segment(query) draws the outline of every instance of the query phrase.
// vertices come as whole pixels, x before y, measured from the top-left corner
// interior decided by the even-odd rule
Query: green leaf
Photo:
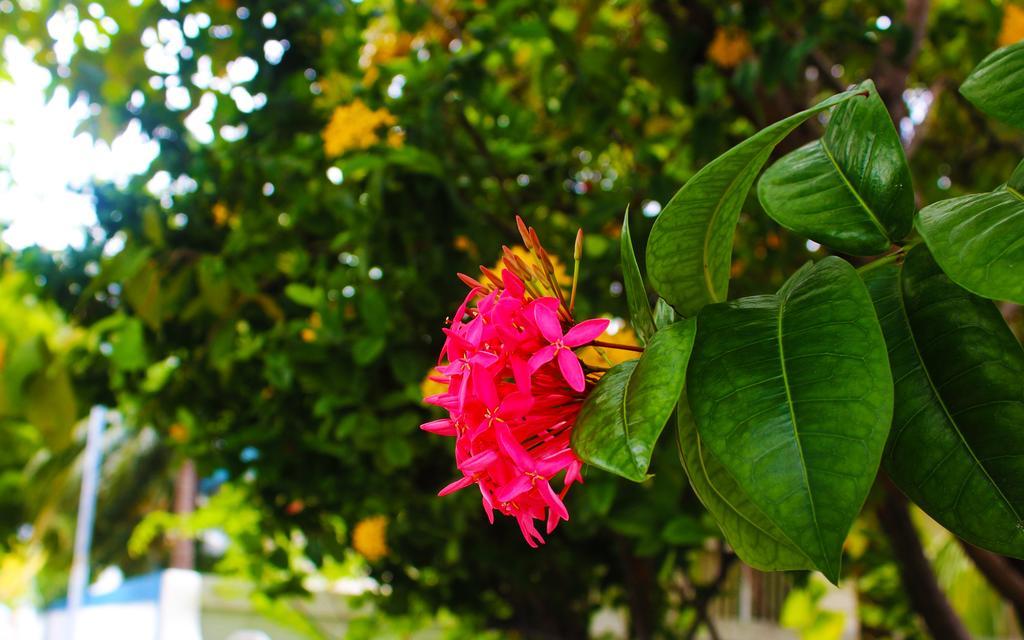
[[[724,536],[743,562],[756,569],[766,571],[812,569],[816,566],[752,502],[749,495],[742,489],[701,441],[684,391],[677,408],[678,425],[677,438],[680,458],[695,493],[720,527]]]
[[[902,268],[890,263],[862,274],[872,295],[888,343],[896,400],[892,430],[883,462],[888,473],[901,490],[944,527],[971,543],[1001,554],[1024,557],[1024,352],[993,304],[962,289],[944,275],[924,245],[911,249]]]
[[[323,297],[321,289],[298,283],[290,283],[285,288],[285,295],[295,303],[304,306],[311,307],[315,307],[319,305]]]
[[[654,334],[656,330],[655,324],[643,279],[636,259],[629,229],[629,213],[628,208],[623,220],[621,235],[621,260],[624,286],[631,318],[631,324],[638,338],[642,344],[646,344]]]
[[[655,334],[640,359],[621,363],[608,371],[590,394],[582,407],[572,434],[572,448],[585,462],[637,482],[645,480],[655,444],[672,413],[686,378],[687,364],[693,342],[695,324],[693,320],[675,324]]]
[[[729,150],[704,167],[683,185],[660,214],[652,230],[647,247],[647,265],[649,278],[657,292],[680,313],[687,317],[692,316],[706,304],[723,301],[727,297],[734,230],[750,187],[776,145],[804,121],[834,106],[864,93],[854,90],[836,95],[811,108],[773,124]]]
[[[938,202],[922,209],[917,216],[917,227],[935,258],[947,275],[958,284],[972,292],[987,298],[1012,301],[1024,305],[1024,161],[1013,173],[1008,183],[989,193],[968,195]]]
[[[700,438],[753,504],[833,582],[838,580],[843,542],[873,483],[882,454],[892,414],[892,384],[885,345],[870,298],[855,270],[840,258],[831,257],[800,269],[776,295],[750,297],[704,308],[698,317],[698,330],[687,378],[689,399]]]
[[[143,324],[137,317],[125,317],[123,324],[119,330],[111,333],[110,340],[111,347],[110,359],[115,369],[121,371],[135,371],[145,369],[149,363],[148,355],[146,349]]]
[[[365,366],[375,361],[383,352],[386,345],[386,340],[383,336],[365,336],[358,339],[353,343],[353,360],[356,365],[361,366]]]
[[[769,168],[758,183],[758,197],[767,214],[784,227],[820,243],[846,253],[858,255],[872,255],[884,252],[892,243],[905,237],[911,229],[914,210],[914,196],[910,173],[901,142],[888,113],[872,82],[868,80],[860,85],[859,89],[871,92],[867,99],[844,102],[833,112],[824,137],[788,154]]]
[[[669,326],[674,323],[679,319],[675,311],[664,299],[659,297],[655,305],[654,312],[654,320],[656,328],[659,330]]]
[[[986,114],[1019,128],[1024,128],[1024,40],[991,53],[976,67],[960,88],[960,93]]]

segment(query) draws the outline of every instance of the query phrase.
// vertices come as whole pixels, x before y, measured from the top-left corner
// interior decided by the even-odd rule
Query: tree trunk
[[[176,515],[186,515],[193,512],[196,500],[198,479],[194,463],[191,459],[187,459],[182,463],[175,480],[175,503],[174,507]],[[195,566],[195,542],[189,536],[174,536],[170,566],[173,568],[193,570]]]
[[[906,499],[894,488],[888,486],[886,497],[877,510],[879,521],[890,542],[894,556],[898,564],[903,585],[913,609],[921,616],[933,637],[948,640],[970,640],[970,636],[962,622],[952,608],[938,584],[929,562],[924,553],[916,530],[911,521]]]

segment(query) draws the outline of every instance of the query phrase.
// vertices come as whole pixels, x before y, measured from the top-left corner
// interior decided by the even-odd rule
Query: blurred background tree
[[[556,254],[570,258],[576,227],[588,232],[579,304],[584,316],[625,316],[616,234],[627,204],[634,213],[634,238],[642,245],[662,205],[699,167],[752,132],[864,77],[874,78],[908,148],[920,203],[995,187],[1024,153],[1021,136],[973,110],[955,89],[975,64],[996,46],[1024,38],[1024,9],[987,0],[841,0],[788,2],[431,0],[29,2],[0,0],[0,36],[28,45],[58,85],[91,107],[84,129],[108,142],[133,125],[160,146],[154,162],[126,184],[93,183],[97,224],[80,248],[4,250],[0,314],[0,443],[0,548],[17,549],[19,536],[50,554],[39,584],[46,598],[60,593],[73,526],[78,420],[97,402],[117,409],[124,421],[109,438],[107,461],[94,562],[136,572],[168,564],[171,547],[160,535],[199,536],[203,527],[170,518],[176,469],[194,460],[204,492],[244,497],[249,528],[229,531],[236,554],[231,562],[200,552],[197,566],[248,576],[270,596],[300,593],[310,572],[358,564],[381,583],[377,607],[398,615],[448,608],[474,625],[518,630],[532,637],[581,637],[599,606],[627,606],[635,638],[689,629],[709,604],[696,584],[715,576],[717,532],[691,491],[669,446],[654,461],[655,478],[636,486],[591,469],[569,505],[573,518],[540,552],[526,548],[510,521],[487,527],[473,494],[434,497],[455,472],[445,443],[417,431],[430,414],[419,398],[439,347],[441,322],[465,293],[455,274],[497,262],[499,246],[516,242],[512,214],[522,214]],[[925,633],[902,588],[889,541],[879,530],[871,502],[846,566],[861,587],[868,637]],[[769,291],[821,248],[775,226],[751,199],[742,218],[733,267],[735,296]],[[821,122],[808,123],[782,145],[780,155],[821,134]],[[233,509],[207,511],[204,527],[226,526]],[[974,571],[956,546],[932,555],[955,556],[956,571]],[[998,632],[987,620],[967,620],[979,633]]]

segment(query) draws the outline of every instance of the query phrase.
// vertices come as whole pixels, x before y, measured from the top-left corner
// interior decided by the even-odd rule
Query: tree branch
[[[454,113],[458,122],[468,135],[477,151],[487,164],[493,177],[497,180],[500,192],[508,205],[514,212],[518,213],[520,209],[520,204],[514,194],[508,191],[505,184],[507,177],[501,169],[499,163],[488,147],[485,139],[469,120],[461,107],[456,106]]]
[[[974,546],[960,539],[960,544],[968,556],[990,584],[998,591],[1000,595],[1011,603],[1015,611],[1019,626],[1024,630],[1024,574],[1013,565],[1009,559]]]
[[[878,92],[885,103],[894,122],[898,125],[901,119],[907,115],[907,108],[903,98],[910,72],[920,52],[922,44],[927,32],[927,26],[930,4],[929,0],[907,0],[903,21],[911,30],[911,44],[901,58],[897,57],[897,41],[892,38],[886,39],[879,47],[879,55],[874,75]]]
[[[707,610],[712,599],[718,595],[727,577],[729,568],[736,561],[737,556],[725,548],[723,544],[719,554],[719,565],[715,578],[708,584],[695,587],[696,594],[691,604],[695,610],[695,617],[682,637],[688,640],[694,639],[702,624],[706,627],[712,640],[719,640],[720,636]]]
[[[913,608],[922,618],[933,636],[947,640],[970,640],[970,636],[939,586],[910,517],[906,499],[894,486],[886,486],[886,497],[877,509],[878,519],[890,542],[894,556],[898,564],[903,585]]]

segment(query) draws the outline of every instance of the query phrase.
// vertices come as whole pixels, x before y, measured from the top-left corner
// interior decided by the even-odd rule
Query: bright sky
[[[36,244],[53,250],[81,245],[95,220],[93,200],[88,188],[93,180],[124,185],[131,176],[146,171],[158,152],[158,145],[147,138],[135,121],[110,145],[75,130],[95,107],[59,88],[48,102],[44,93],[51,81],[50,73],[32,62],[32,52],[9,36],[0,46],[11,82],[0,81],[0,225],[3,241],[17,249]],[[184,122],[191,136],[202,145],[211,142],[217,135],[230,142],[247,135],[245,122],[213,129],[211,123],[218,100],[230,99],[243,114],[265,107],[267,98],[263,93],[250,94],[245,85],[259,72],[261,62],[244,56],[228,62],[220,75],[215,73],[209,55],[197,59],[197,72],[186,78],[179,75],[179,58],[191,58],[194,54],[187,41],[205,31],[215,40],[231,36],[231,26],[214,24],[208,13],[183,11],[179,0],[160,0],[169,11],[180,15],[174,19],[163,19],[140,34],[147,67],[155,74],[148,80],[151,88],[163,91],[166,106],[173,111],[190,111]],[[58,64],[67,65],[79,47],[78,36],[86,49],[105,51],[119,26],[96,1],[81,9],[70,3],[49,17],[47,28]],[[172,177],[161,171],[146,185],[155,196],[162,196],[188,186],[189,176]],[[262,48],[266,64],[277,65],[290,47],[288,41],[268,38]],[[240,20],[250,19],[267,31],[273,29],[278,18],[271,12],[251,16],[248,9],[240,6],[235,13]],[[137,108],[146,99],[141,91],[135,91],[130,100]],[[186,82],[200,93],[194,105]],[[314,73],[310,70],[311,91],[318,90]]]
[[[6,243],[18,249],[35,244],[51,249],[82,245],[88,226],[95,222],[92,196],[87,191],[92,178],[123,185],[131,175],[144,171],[157,154],[157,145],[144,137],[138,125],[131,126],[110,145],[96,141],[87,133],[75,133],[76,126],[89,114],[89,106],[82,100],[70,103],[68,91],[60,88],[48,103],[43,92],[50,83],[50,73],[33,63],[31,51],[9,36],[2,44],[3,55],[13,82],[0,82],[0,224],[7,227],[2,236]]]

